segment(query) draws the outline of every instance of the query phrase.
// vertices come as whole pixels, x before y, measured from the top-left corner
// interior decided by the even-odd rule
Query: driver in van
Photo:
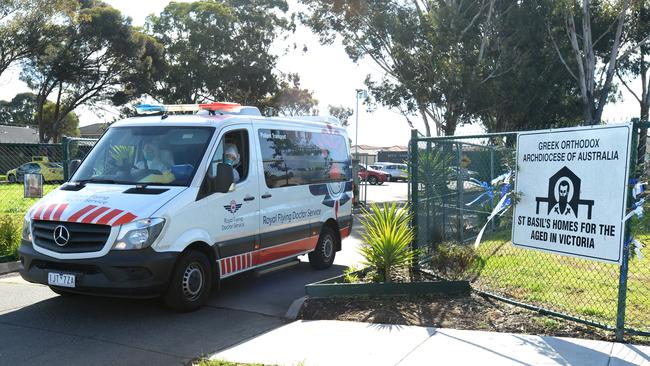
[[[171,183],[175,178],[171,172],[171,168],[173,164],[171,153],[167,150],[163,150],[159,149],[156,142],[147,142],[143,148],[143,160],[137,162],[134,166],[138,169],[159,171],[159,174],[153,173],[146,176],[139,180],[140,182],[159,183]]]
[[[143,148],[143,160],[139,161],[135,164],[136,168],[141,169],[156,170],[162,173],[167,170],[170,170],[171,166],[163,162],[161,158],[161,152],[159,148],[153,143],[146,143]]]
[[[233,170],[233,182],[238,183],[240,179],[239,171],[235,168],[238,166],[240,160],[240,156],[236,145],[232,143],[226,143],[224,147],[224,157],[223,162],[231,166]]]

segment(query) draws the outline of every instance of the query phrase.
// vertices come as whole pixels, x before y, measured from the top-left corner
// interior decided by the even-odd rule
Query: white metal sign
[[[586,127],[519,133],[517,144],[517,168],[515,190],[520,198],[515,206],[513,219],[512,242],[516,246],[613,263],[621,263],[624,234],[623,218],[625,214],[632,124]]]

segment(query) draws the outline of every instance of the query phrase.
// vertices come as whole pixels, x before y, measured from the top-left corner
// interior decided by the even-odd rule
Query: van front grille
[[[107,225],[77,223],[53,221],[41,221],[35,220],[32,224],[32,233],[35,245],[53,251],[61,253],[72,253],[93,252],[100,251],[104,246],[110,234],[111,227]],[[60,237],[57,244],[55,240],[55,229],[59,226],[63,226],[69,234],[69,238],[65,244],[60,246],[64,241]]]

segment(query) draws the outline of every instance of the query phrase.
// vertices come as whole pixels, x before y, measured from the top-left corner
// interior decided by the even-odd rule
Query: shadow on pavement
[[[300,263],[291,267],[258,277],[249,275],[224,281],[221,291],[214,292],[207,306],[193,313],[180,314],[169,311],[158,300],[136,300],[70,295],[47,298],[47,289],[31,285],[13,288],[11,296],[20,296],[20,291],[41,290],[43,300],[15,310],[9,310],[0,316],[0,363],[10,365],[33,364],[65,365],[110,364],[130,365],[167,364],[181,364],[189,359],[224,349],[242,341],[283,325],[287,322],[283,317],[289,306],[295,299],[304,296],[304,285],[342,273],[344,266],[336,266],[324,271],[311,270],[308,263]]]
[[[313,270],[307,262],[300,262],[292,266],[257,277],[253,275],[245,275],[223,281],[220,293],[211,299],[209,305],[242,310],[273,316],[283,317],[293,301],[305,295],[304,285],[343,274],[346,267],[341,265],[334,265],[326,270]]]

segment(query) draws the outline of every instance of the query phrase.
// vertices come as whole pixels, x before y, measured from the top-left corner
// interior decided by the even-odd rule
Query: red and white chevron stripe
[[[32,219],[37,220],[62,221],[83,223],[98,224],[116,226],[129,223],[138,217],[130,212],[125,212],[119,209],[112,209],[108,207],[92,205],[88,205],[77,211],[71,214],[65,219],[62,220],[62,216],[68,205],[67,203],[59,203],[57,204],[41,205],[33,209],[31,215]]]
[[[252,252],[248,252],[250,253],[246,253],[225,258],[219,260],[220,273],[222,277],[233,275],[246,270],[253,266],[253,256]]]

